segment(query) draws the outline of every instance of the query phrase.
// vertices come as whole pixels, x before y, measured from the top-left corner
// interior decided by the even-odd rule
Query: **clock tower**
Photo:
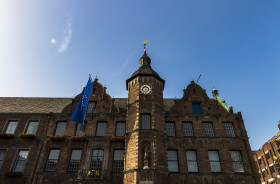
[[[165,122],[163,99],[163,93],[165,81],[151,68],[151,61],[144,48],[144,55],[139,59],[140,65],[138,70],[132,74],[132,75],[126,82],[126,86],[128,91],[127,114],[126,125],[127,123],[126,136],[125,155],[124,178],[124,184],[139,184],[143,183],[156,184],[158,183],[163,184],[167,182],[167,164],[166,145]]]

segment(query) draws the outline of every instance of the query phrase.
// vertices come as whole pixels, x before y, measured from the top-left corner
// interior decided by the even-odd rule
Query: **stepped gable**
[[[188,113],[192,114],[193,113],[192,108],[192,102],[200,102],[204,113],[223,114],[227,114],[228,112],[217,100],[209,98],[209,97],[204,89],[199,85],[193,81],[191,81],[191,82],[187,87],[187,88],[183,90],[184,93],[182,98],[180,99],[174,99],[174,105],[170,108],[170,112],[173,113]]]
[[[125,113],[126,111],[126,107],[127,99],[125,98],[112,98],[106,91],[107,88],[100,83],[99,83],[97,78],[96,77],[92,83],[93,85],[90,95],[89,102],[97,102],[97,107],[96,112],[99,113]],[[66,112],[73,113],[83,93],[83,91],[75,97],[72,102],[72,106],[68,106],[62,111]]]

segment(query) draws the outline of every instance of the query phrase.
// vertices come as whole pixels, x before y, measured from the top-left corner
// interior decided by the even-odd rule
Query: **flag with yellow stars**
[[[71,120],[81,124],[82,125],[83,125],[86,111],[92,87],[93,86],[90,77],[89,79],[85,89],[84,90],[81,98],[76,108],[71,117]]]

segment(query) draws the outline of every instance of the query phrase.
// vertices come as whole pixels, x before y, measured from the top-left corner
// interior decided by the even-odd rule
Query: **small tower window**
[[[141,122],[141,129],[151,129],[151,121],[150,114],[141,114],[140,120]]]
[[[196,114],[202,114],[203,112],[201,105],[201,103],[199,102],[193,102],[192,105],[193,113]]]

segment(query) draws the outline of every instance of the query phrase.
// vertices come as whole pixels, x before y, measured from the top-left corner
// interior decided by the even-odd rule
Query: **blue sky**
[[[127,97],[125,81],[139,66],[139,60],[143,52],[142,42],[148,39],[148,54],[152,60],[152,66],[166,82],[164,97],[169,98],[181,98],[183,94],[182,90],[193,80],[197,81],[198,75],[202,75],[199,83],[207,92],[210,97],[213,86],[218,89],[221,97],[225,99],[228,105],[233,107],[235,112],[242,112],[252,148],[257,149],[269,139],[278,132],[277,124],[279,119],[280,85],[279,65],[280,53],[280,1],[274,0],[267,1],[259,0],[236,0],[232,1],[216,0],[154,1],[147,0],[137,1],[122,0],[116,1],[85,0],[81,1],[61,0],[50,0],[46,1],[28,0],[23,1],[1,0],[0,5],[0,97],[73,97],[81,92],[87,81],[89,72],[93,77],[97,75],[101,83],[107,86],[108,93],[113,97]]]

